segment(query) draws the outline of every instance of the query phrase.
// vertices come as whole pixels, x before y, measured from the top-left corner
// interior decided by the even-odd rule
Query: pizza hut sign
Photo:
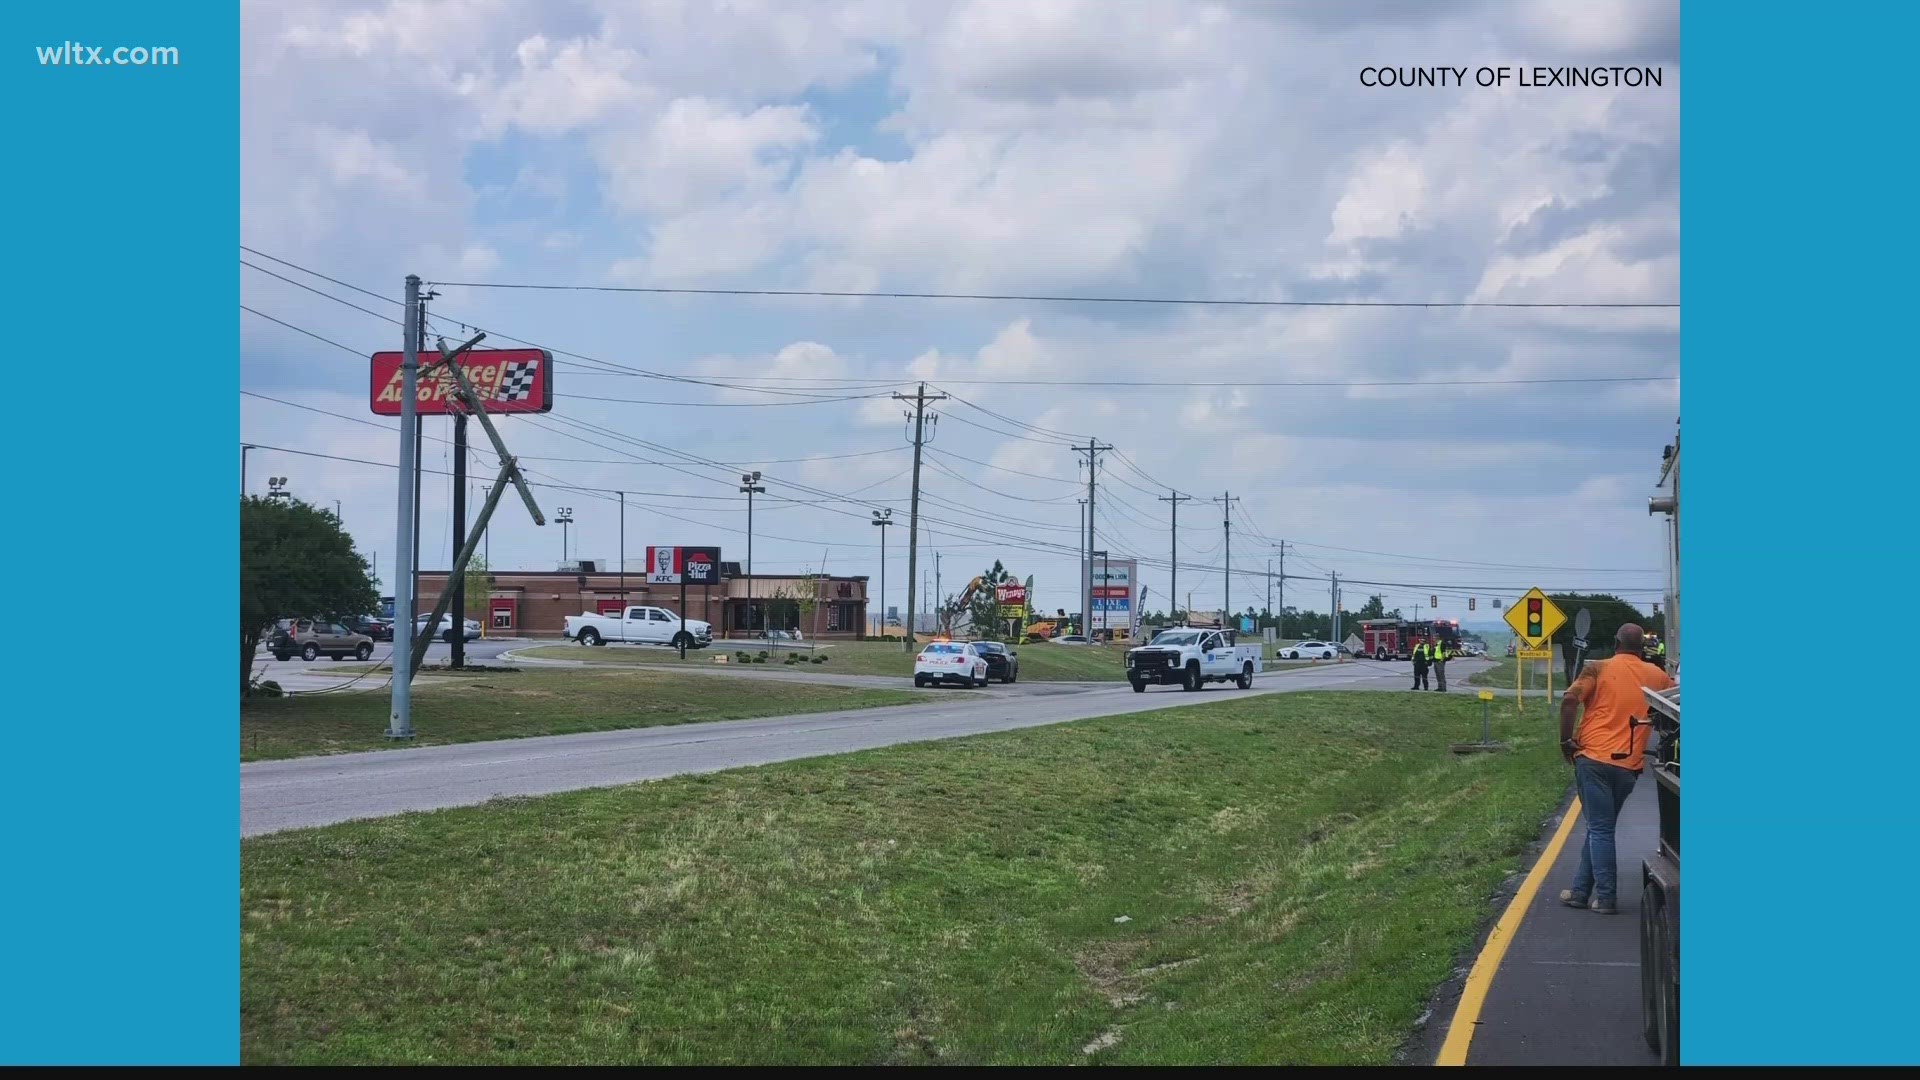
[[[677,547],[655,546],[647,548],[648,582],[652,584],[685,584],[708,585],[719,583],[720,548],[714,547]]]

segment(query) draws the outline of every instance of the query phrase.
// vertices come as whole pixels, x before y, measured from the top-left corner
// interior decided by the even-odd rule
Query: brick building
[[[768,625],[777,630],[800,630],[807,638],[852,639],[867,627],[867,577],[756,575],[751,581],[753,600],[749,607],[749,580],[739,572],[739,563],[721,563],[721,583],[709,587],[688,585],[686,617],[711,623],[716,639],[757,637]],[[488,597],[467,596],[467,617],[481,623],[492,633],[539,637],[560,635],[566,617],[587,612],[615,613],[628,604],[653,605],[680,613],[680,585],[648,585],[644,573],[549,571],[497,571]],[[444,571],[420,573],[419,612],[429,613],[448,579]],[[810,617],[802,618],[796,598],[805,598],[811,586],[817,607]]]

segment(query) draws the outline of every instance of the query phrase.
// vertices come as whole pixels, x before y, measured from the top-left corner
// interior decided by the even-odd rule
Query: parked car
[[[434,634],[438,639],[450,643],[454,640],[453,619],[452,615],[443,615]],[[474,620],[464,620],[463,639],[470,642],[480,637],[481,631],[479,623]],[[416,618],[415,627],[416,634],[426,629],[431,615],[423,615]]]
[[[988,667],[985,658],[972,643],[952,642],[933,642],[924,647],[915,659],[914,680],[916,688],[946,682],[957,682],[966,687],[986,686],[988,679]]]
[[[297,654],[305,661],[314,661],[323,653],[338,661],[350,656],[363,661],[372,657],[373,641],[367,635],[354,632],[344,625],[326,620],[299,619],[281,621],[269,635],[267,647],[276,660],[287,661]]]
[[[393,620],[371,615],[361,615],[348,620],[347,627],[354,632],[366,635],[376,642],[391,641],[393,637]]]
[[[1319,641],[1302,641],[1290,646],[1282,647],[1277,654],[1279,658],[1296,660],[1305,659],[1334,659],[1339,653],[1335,645]]]
[[[1051,643],[1077,645],[1083,645],[1092,644],[1092,640],[1086,635],[1073,634],[1055,637],[1050,639]]]
[[[1018,654],[1000,642],[983,641],[972,643],[975,650],[981,654],[987,665],[989,677],[996,678],[1003,683],[1013,683],[1017,681],[1018,671]]]

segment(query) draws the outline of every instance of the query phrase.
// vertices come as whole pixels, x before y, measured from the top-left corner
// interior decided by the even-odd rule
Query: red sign
[[[457,359],[488,413],[546,413],[553,408],[552,355],[541,349],[503,349],[499,350],[469,350]],[[370,402],[374,415],[401,416],[403,401],[403,352],[379,352],[371,357]],[[449,405],[457,399],[456,384],[443,365],[422,374],[417,385],[416,407],[418,415],[450,415],[464,410]],[[423,369],[437,359],[437,352],[423,349],[418,358]]]
[[[1093,599],[1126,599],[1130,594],[1130,586],[1097,586],[1092,589]]]
[[[714,584],[719,582],[718,569],[720,549],[713,547],[681,547],[651,546],[646,549],[648,569],[647,579],[650,584]]]
[[[996,587],[996,599],[997,603],[1004,606],[1025,605],[1027,601],[1027,590],[1023,584],[1004,584]]]

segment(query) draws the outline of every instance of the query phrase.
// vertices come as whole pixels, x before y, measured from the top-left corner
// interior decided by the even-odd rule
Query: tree
[[[818,631],[816,615],[820,604],[820,578],[809,567],[804,574],[807,586],[804,592],[794,598],[796,617],[806,624],[810,655],[812,654]]]
[[[1555,647],[1572,641],[1578,611],[1585,607],[1590,613],[1591,623],[1587,637],[1589,657],[1611,655],[1616,632],[1622,624],[1635,623],[1650,633],[1662,633],[1665,620],[1660,616],[1649,617],[1628,601],[1611,594],[1552,594],[1549,599],[1565,613],[1566,623],[1552,637]]]
[[[470,559],[463,578],[465,602],[470,613],[478,605],[483,633],[490,620],[487,603],[493,584],[493,578],[483,556],[476,552]]]
[[[373,610],[379,602],[367,559],[359,555],[334,514],[298,500],[243,497],[240,509],[240,683],[243,696],[250,690],[253,661],[261,638],[280,618],[339,618]]]
[[[979,577],[979,586],[968,602],[966,613],[971,630],[976,636],[997,636],[1001,628],[997,590],[999,585],[1011,583],[1013,579],[1000,561],[997,561]]]

